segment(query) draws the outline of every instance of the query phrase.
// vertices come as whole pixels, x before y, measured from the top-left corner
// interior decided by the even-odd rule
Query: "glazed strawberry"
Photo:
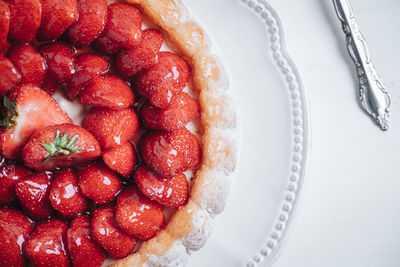
[[[136,244],[136,240],[132,237],[122,231],[115,225],[114,220],[114,209],[111,207],[100,207],[95,210],[92,216],[92,222],[91,226],[92,230],[92,236],[94,240],[98,243],[107,251],[109,255],[115,258],[122,258],[130,254],[134,248]]]
[[[46,91],[48,94],[53,95],[61,85],[57,78],[50,73],[51,72],[46,72],[46,74],[43,80],[42,87],[42,89]]]
[[[66,88],[66,93],[68,97],[72,100],[76,98],[91,81],[91,80],[104,73],[108,70],[109,66],[108,61],[99,56],[92,54],[85,54],[80,56],[76,59],[75,72],[68,84]]]
[[[115,66],[118,72],[125,77],[129,78],[150,67],[157,63],[158,58],[157,54],[163,43],[163,38],[162,34],[155,30],[149,29],[144,31],[143,32],[143,37],[141,43],[133,48],[129,50],[123,51],[118,54],[116,58]]]
[[[75,173],[72,169],[63,169],[56,175],[51,187],[49,198],[53,208],[60,212],[62,214],[67,217],[74,217],[80,213],[86,210],[87,205],[87,201],[81,192],[78,186],[77,181],[77,177]]]
[[[0,4],[0,51],[4,51],[2,50],[6,47],[7,41],[7,36],[9,31],[10,17],[10,11],[8,6],[5,2],[1,1]]]
[[[81,94],[81,103],[98,107],[104,107],[116,109],[127,108],[133,104],[135,100],[135,97],[129,85],[125,81],[114,75],[102,75],[93,79]]]
[[[48,73],[56,78],[60,83],[64,83],[71,79],[72,76],[75,71],[75,60],[74,55],[75,51],[73,47],[61,42],[57,42],[59,43],[54,43],[46,45],[40,47],[39,52],[45,59],[48,67]]]
[[[35,39],[38,30],[41,22],[41,18],[42,10],[40,0],[7,0],[10,10],[10,18],[9,38],[14,41],[22,43],[32,43]]]
[[[36,219],[45,219],[51,215],[53,211],[49,199],[50,187],[52,178],[52,174],[48,172],[41,172],[43,173],[38,173],[26,178],[22,181],[18,182],[15,186],[16,193],[21,204],[24,210],[31,216]]]
[[[200,148],[198,138],[185,128],[180,129],[172,132],[156,131],[151,131],[143,136],[140,142],[140,146],[144,162],[161,177],[165,178],[169,178],[188,169],[196,166],[200,160]]]
[[[42,14],[40,27],[38,33],[38,39],[43,41],[48,40],[53,40],[59,37],[76,21],[77,17],[78,8],[77,7],[77,0],[40,0],[42,7]]]
[[[15,191],[15,184],[27,177],[33,174],[31,171],[18,164],[10,163],[0,167],[0,205],[8,205],[14,202],[17,197]]]
[[[121,145],[102,152],[102,157],[104,162],[109,168],[122,175],[126,177],[131,174],[134,168],[136,159],[135,153],[132,146],[129,142],[127,142]]]
[[[159,129],[169,131],[177,130],[183,127],[195,117],[197,116],[199,111],[198,107],[197,102],[186,93],[182,92],[175,102],[167,109],[159,109],[154,107],[149,104],[145,104],[142,108],[141,113],[145,126],[154,129]]]
[[[2,96],[6,94],[14,87],[20,83],[21,79],[21,75],[20,73],[11,61],[2,55],[0,53],[0,96]]]
[[[33,228],[33,222],[25,216],[20,212],[16,210],[6,209],[0,209],[0,266],[5,267],[21,266],[25,266],[25,261],[22,250],[26,239],[27,239],[31,232]]]
[[[25,166],[37,170],[51,170],[58,167],[65,167],[88,161],[95,159],[101,155],[101,149],[98,142],[88,131],[81,127],[71,124],[63,124],[59,125],[53,125],[34,132],[22,151],[22,155]]]
[[[25,145],[32,134],[38,129],[53,125],[72,122],[68,115],[62,111],[54,99],[44,91],[38,87],[31,84],[24,84],[14,89],[11,93],[10,98],[16,100],[11,102],[8,98],[5,97],[1,106],[3,119],[0,123],[2,130],[0,133],[0,146],[1,154],[6,157],[12,159],[18,158],[22,149]]]
[[[141,192],[149,198],[165,206],[176,208],[185,205],[188,199],[188,183],[186,177],[183,173],[179,173],[171,178],[167,179],[158,176],[147,167],[143,166],[138,168],[134,175],[134,178],[137,185]]]
[[[139,44],[142,39],[142,32],[141,28],[142,20],[142,15],[136,7],[126,4],[118,3],[108,5],[107,20],[104,30],[100,36],[95,42],[96,48],[101,52],[107,54],[112,54],[117,52],[121,49],[129,49]]]
[[[34,266],[42,267],[53,266],[66,267],[70,266],[69,259],[66,249],[67,248],[66,237],[68,227],[63,221],[52,219],[36,226],[36,227],[26,242],[25,247],[25,252],[27,257]]]
[[[72,222],[70,227],[67,232],[67,239],[68,249],[72,262],[73,266],[78,267],[88,267],[86,266],[98,267],[102,266],[105,259],[106,255],[102,248],[98,244],[92,240],[91,233],[91,220],[89,216],[85,215],[82,215],[75,218]]]
[[[32,83],[38,86],[41,86],[44,77],[46,72],[47,67],[45,59],[30,45],[20,45],[12,48],[9,54],[8,59],[12,62],[22,75],[21,79],[21,83]]]
[[[78,174],[78,184],[83,194],[93,201],[97,204],[105,204],[111,201],[116,195],[119,191],[121,187],[121,183],[117,175],[113,172],[106,166],[104,164],[96,163],[91,163],[84,166],[80,167]]]
[[[139,128],[138,118],[134,110],[130,109],[114,110],[103,108],[92,108],[88,113],[82,124],[84,128],[94,135],[99,142],[102,148],[109,149],[123,144],[132,138]]]
[[[66,34],[70,42],[75,45],[82,46],[87,46],[95,39],[99,36],[102,31],[103,31],[107,16],[107,0],[77,0],[78,6],[78,18],[76,22],[68,29]]]
[[[136,187],[131,186],[124,189],[117,200],[115,215],[115,220],[118,226],[127,233],[136,237],[142,240],[147,240],[154,237],[164,223],[164,215],[162,210],[162,206],[158,203],[149,199],[141,193]]]
[[[170,52],[158,52],[158,63],[140,74],[137,80],[137,85],[138,91],[148,99],[153,106],[164,109],[169,107],[177,98],[180,94],[182,90],[189,82],[190,70],[188,64],[180,57]]]

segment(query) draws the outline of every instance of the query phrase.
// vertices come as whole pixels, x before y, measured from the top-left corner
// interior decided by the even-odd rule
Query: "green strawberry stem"
[[[68,133],[67,131],[64,136],[61,137],[60,134],[59,129],[57,129],[56,136],[52,143],[40,143],[49,153],[49,154],[41,163],[41,164],[45,162],[54,157],[62,156],[66,156],[76,152],[82,149],[74,144],[78,141],[79,135],[76,135],[70,139],[69,140]]]
[[[3,102],[0,106],[0,112],[1,116],[0,123],[0,128],[4,128],[9,129],[14,127],[16,123],[16,120],[18,115],[16,103],[16,98],[13,99],[13,101],[10,101],[8,97],[4,96],[3,98]]]

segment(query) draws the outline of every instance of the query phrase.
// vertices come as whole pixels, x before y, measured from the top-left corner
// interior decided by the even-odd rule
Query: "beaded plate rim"
[[[278,215],[275,219],[273,230],[266,236],[262,246],[254,252],[252,257],[244,264],[248,267],[253,267],[263,264],[270,267],[278,257],[289,236],[294,223],[294,218],[299,208],[299,204],[302,195],[307,168],[310,144],[309,131],[310,133],[309,122],[308,100],[302,81],[301,77],[296,66],[287,50],[284,31],[280,18],[270,4],[264,0],[240,0],[244,6],[251,10],[259,18],[265,23],[266,28],[269,39],[269,48],[273,61],[282,77],[290,99],[291,122],[291,127],[292,131],[290,168],[288,172],[286,188]]]

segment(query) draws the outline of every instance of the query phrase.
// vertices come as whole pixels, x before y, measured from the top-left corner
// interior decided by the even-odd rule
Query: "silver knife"
[[[370,58],[366,42],[357,25],[352,8],[348,0],[332,0],[338,17],[342,24],[342,28],[346,36],[346,41],[348,52],[356,67],[359,83],[359,95],[361,106],[375,121],[382,130],[387,130],[389,125],[389,114],[391,102],[390,96],[378,74]]]

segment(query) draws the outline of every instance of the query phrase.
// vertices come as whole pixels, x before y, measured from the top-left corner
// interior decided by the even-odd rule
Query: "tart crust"
[[[202,28],[190,17],[187,9],[180,0],[123,0],[128,3],[140,6],[148,17],[165,31],[179,50],[180,56],[184,57],[191,66],[195,90],[197,91],[200,110],[202,153],[202,162],[200,168],[194,175],[195,179],[192,186],[188,203],[177,211],[166,226],[152,239],[143,243],[137,252],[112,264],[113,267],[134,266],[182,266],[186,265],[190,253],[199,249],[204,245],[212,230],[214,217],[223,211],[235,173],[237,162],[237,150],[235,137],[236,123],[236,114],[228,93],[229,83],[224,69],[217,56],[212,54],[210,42]]]

